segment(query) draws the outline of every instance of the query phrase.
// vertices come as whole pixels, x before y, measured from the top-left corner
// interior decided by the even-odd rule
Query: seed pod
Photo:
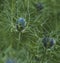
[[[18,31],[22,31],[24,29],[26,25],[25,19],[23,18],[19,18],[16,23],[16,27]]]
[[[53,38],[48,37],[44,37],[42,40],[43,44],[45,48],[50,48],[54,45],[55,41]]]

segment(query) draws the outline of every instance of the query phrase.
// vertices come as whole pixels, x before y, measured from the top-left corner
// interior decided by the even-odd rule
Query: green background
[[[13,59],[17,62],[15,63],[60,63],[60,0],[0,0],[0,63],[6,63],[6,61],[8,57]],[[42,43],[42,39],[47,32],[47,36],[48,34],[49,36],[54,38],[56,43],[53,48],[49,50],[45,49]],[[25,18],[26,22],[26,27],[24,32],[22,34],[21,32],[17,32],[15,27],[17,19],[19,18],[21,17]],[[37,8],[34,5],[34,3],[38,3],[38,2],[42,3],[43,7],[43,9],[38,11],[37,12]]]

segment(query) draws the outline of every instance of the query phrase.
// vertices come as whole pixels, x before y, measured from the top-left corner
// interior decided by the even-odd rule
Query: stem
[[[18,38],[17,49],[20,49],[18,48],[21,42],[21,33],[19,32]]]

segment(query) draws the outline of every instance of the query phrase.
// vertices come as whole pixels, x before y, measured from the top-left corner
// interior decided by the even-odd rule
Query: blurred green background
[[[16,63],[60,63],[60,0],[0,0],[0,63],[6,63],[6,61],[8,57],[11,58],[16,59],[16,61],[15,59]],[[50,50],[45,51],[44,47],[42,43],[42,39],[46,34],[55,39],[56,43],[54,46],[55,47]],[[22,17],[26,19],[26,23],[27,23],[25,31],[22,33],[21,34],[15,31],[15,27],[17,19],[19,18]],[[42,3],[43,7],[43,9],[38,11],[36,7],[35,8],[34,3],[40,3],[38,2]]]

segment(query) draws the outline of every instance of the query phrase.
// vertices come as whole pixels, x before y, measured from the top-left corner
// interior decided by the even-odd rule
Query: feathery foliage
[[[16,62],[19,63],[60,63],[60,0],[0,0],[0,63],[6,63],[6,59],[7,61],[8,57],[11,58],[16,59]],[[56,43],[53,48],[49,50],[50,49],[45,49],[42,42],[42,38],[45,36],[50,36],[50,37],[55,39]],[[17,19],[19,19],[21,17],[25,18],[26,22],[26,26],[23,32],[20,32],[16,31],[16,23]],[[43,7],[42,9],[37,10],[37,6],[36,8],[34,4],[36,3],[40,3],[38,2],[42,3]]]

